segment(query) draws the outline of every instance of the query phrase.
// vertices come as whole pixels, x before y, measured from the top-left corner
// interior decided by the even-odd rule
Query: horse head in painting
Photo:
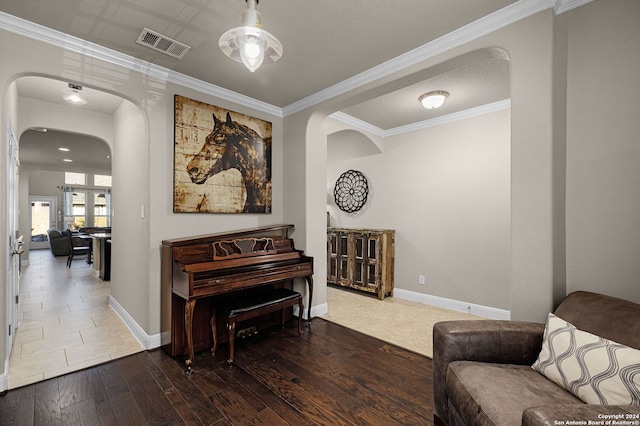
[[[243,212],[268,212],[271,206],[269,188],[271,177],[271,137],[263,138],[255,131],[244,125],[232,120],[230,113],[227,113],[226,121],[221,121],[213,114],[214,125],[211,133],[207,136],[201,149],[187,165],[187,171],[192,182],[196,184],[203,184],[210,177],[228,169],[237,169],[241,174],[243,178],[247,196]]]

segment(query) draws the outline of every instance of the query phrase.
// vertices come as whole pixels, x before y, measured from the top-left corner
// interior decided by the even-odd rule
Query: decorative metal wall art
[[[174,183],[174,212],[231,213],[271,213],[272,203],[271,159],[272,123],[222,108],[176,95],[175,100]]]
[[[367,200],[368,192],[368,185],[366,177],[360,171],[349,170],[341,175],[336,182],[334,190],[334,197],[336,205],[343,211],[350,213],[358,211],[364,206]]]

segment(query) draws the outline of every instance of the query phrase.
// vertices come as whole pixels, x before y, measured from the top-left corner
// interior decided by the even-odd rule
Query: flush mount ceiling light
[[[64,100],[75,105],[83,105],[87,103],[86,99],[80,95],[80,91],[82,90],[82,86],[69,83],[68,86],[72,91],[63,97]]]
[[[449,95],[449,93],[445,91],[433,91],[424,94],[419,97],[419,100],[422,104],[424,108],[429,109],[435,109],[441,107]]]
[[[270,64],[275,62],[283,55],[283,48],[281,43],[271,34],[261,28],[261,14],[255,9],[259,0],[246,0],[247,8],[243,13],[242,26],[234,28],[225,32],[219,39],[219,45],[224,54],[230,58],[243,63],[247,69],[254,73],[262,64]]]

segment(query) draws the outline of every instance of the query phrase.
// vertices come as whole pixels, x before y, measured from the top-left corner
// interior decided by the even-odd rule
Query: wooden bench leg
[[[213,345],[211,349],[211,355],[213,356],[215,353],[217,349],[218,341],[217,335],[216,314],[215,309],[213,309],[213,311],[210,322],[212,331],[213,339]]]
[[[235,334],[236,322],[230,319],[227,325],[228,331],[229,354],[228,360],[228,364],[233,364],[234,360],[234,350]]]

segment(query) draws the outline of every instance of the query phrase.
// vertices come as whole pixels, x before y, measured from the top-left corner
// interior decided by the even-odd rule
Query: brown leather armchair
[[[433,359],[435,416],[434,420],[437,425],[527,425],[553,425],[568,421],[602,421],[613,415],[621,415],[623,420],[640,421],[640,405],[619,406],[587,404],[531,368],[541,349],[545,324],[512,321],[480,320],[475,321],[451,321],[435,323],[433,330]],[[553,313],[582,330],[640,350],[640,305],[620,299],[595,293],[579,291],[568,295]]]

